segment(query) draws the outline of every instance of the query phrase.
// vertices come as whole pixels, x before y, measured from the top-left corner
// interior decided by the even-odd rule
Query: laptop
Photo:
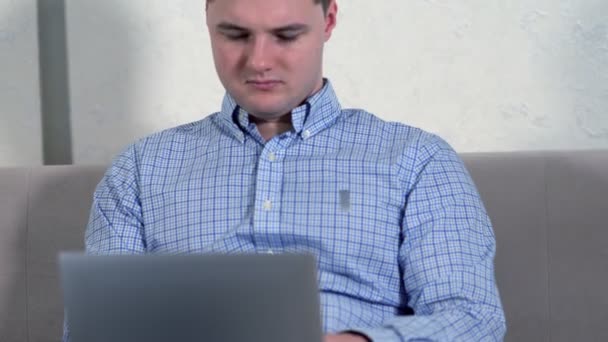
[[[65,308],[68,316],[72,342],[204,341],[257,342],[322,342],[319,296],[316,273],[316,260],[313,255],[293,254],[189,255],[141,255],[95,256],[78,253],[62,253],[59,258]]]

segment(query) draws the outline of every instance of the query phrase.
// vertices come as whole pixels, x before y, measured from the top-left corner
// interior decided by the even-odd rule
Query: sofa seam
[[[30,228],[30,216],[31,194],[31,190],[32,174],[33,170],[31,166],[28,170],[26,177],[26,204],[25,213],[26,217],[25,224],[25,239],[26,237],[25,246],[25,305],[26,319],[25,323],[26,333],[26,341],[29,342],[30,340],[30,328],[29,295],[29,276],[28,263],[29,265],[30,236],[29,232]]]
[[[544,187],[544,200],[545,220],[544,225],[545,231],[546,253],[546,259],[547,271],[546,275],[547,297],[546,296],[547,304],[547,333],[548,341],[552,341],[552,337],[551,324],[552,320],[551,291],[551,259],[550,226],[549,207],[548,192],[549,174],[548,172],[549,156],[545,156],[543,159]]]

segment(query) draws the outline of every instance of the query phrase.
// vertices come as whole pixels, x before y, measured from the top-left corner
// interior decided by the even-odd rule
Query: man
[[[439,137],[399,123],[387,123],[364,111],[341,109],[330,82],[322,77],[323,48],[336,25],[337,7],[336,0],[211,0],[207,2],[207,22],[217,73],[227,92],[220,111],[202,120],[147,137],[132,145],[117,158],[97,188],[86,236],[86,250],[92,254],[243,252],[308,252],[317,255],[324,328],[327,342],[386,341],[454,341],[501,340],[505,332],[504,316],[495,284],[493,264],[495,241],[489,220],[474,185],[457,154]]]

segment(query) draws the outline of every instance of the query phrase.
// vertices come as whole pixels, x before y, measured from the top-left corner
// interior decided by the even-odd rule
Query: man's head
[[[322,61],[324,44],[329,39],[336,24],[337,6],[335,0],[213,0],[207,2],[207,21],[217,73],[226,90],[232,95],[240,106],[256,118],[267,120],[276,119],[288,113],[322,86]]]

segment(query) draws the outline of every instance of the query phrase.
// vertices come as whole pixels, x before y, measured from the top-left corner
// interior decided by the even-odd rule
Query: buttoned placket
[[[283,165],[285,154],[285,149],[296,135],[290,132],[273,138],[266,143],[260,154],[258,161],[255,196],[254,227],[256,245],[256,249],[260,252],[274,253],[281,249],[281,198],[284,172]]]

